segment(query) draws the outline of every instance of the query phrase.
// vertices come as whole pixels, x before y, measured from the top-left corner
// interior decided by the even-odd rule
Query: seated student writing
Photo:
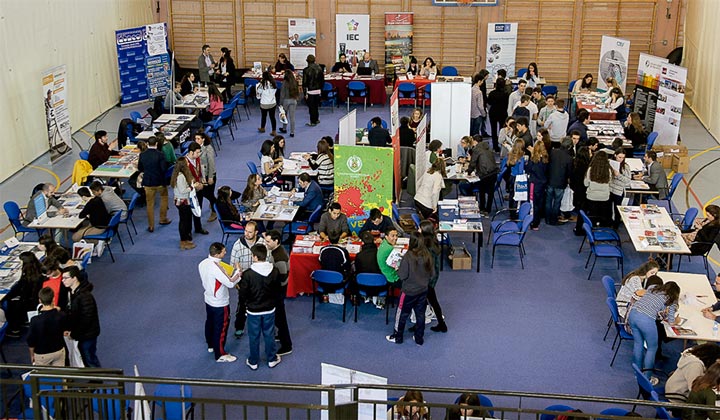
[[[260,200],[267,196],[267,191],[262,186],[262,180],[260,174],[250,174],[247,180],[247,184],[241,196],[241,205],[250,211],[255,209],[259,204]]]
[[[375,208],[370,210],[369,217],[365,220],[364,224],[360,230],[360,233],[367,231],[371,233],[375,236],[377,241],[381,240],[380,235],[385,232],[389,229],[395,227],[390,217],[383,215],[379,209]]]
[[[330,210],[322,214],[317,230],[322,240],[327,240],[329,236],[329,232],[334,232],[332,231],[340,232],[340,239],[344,239],[350,234],[347,216],[342,213],[342,209],[340,203],[335,202],[330,205]]]
[[[295,202],[300,208],[297,214],[296,220],[306,220],[318,206],[322,206],[323,202],[323,196],[321,188],[316,181],[312,180],[307,173],[303,172],[299,178],[299,190],[304,193],[304,197],[302,201]]]
[[[72,238],[74,242],[80,241],[84,236],[91,235],[96,235],[104,233],[110,221],[111,217],[99,195],[92,198],[87,202],[79,215],[80,218],[88,218],[83,221],[78,229],[73,233]],[[91,195],[86,187],[83,187],[78,190],[78,194],[87,197]]]

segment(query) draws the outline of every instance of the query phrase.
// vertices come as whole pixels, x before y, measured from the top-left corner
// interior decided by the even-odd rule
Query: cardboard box
[[[652,150],[658,154],[658,161],[664,169],[671,169],[673,166],[673,156],[686,157],[688,156],[688,152],[687,147],[681,144],[674,145],[654,145]]]
[[[684,156],[672,155],[672,170],[677,173],[687,173],[689,170],[689,166],[690,160],[689,156]]]
[[[452,248],[451,252],[449,256],[451,263],[452,270],[468,270],[472,269],[472,258],[469,253],[464,247],[460,248]]]

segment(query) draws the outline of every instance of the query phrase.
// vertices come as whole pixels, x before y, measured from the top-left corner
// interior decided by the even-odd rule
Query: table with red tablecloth
[[[411,83],[415,85],[416,89],[417,105],[421,105],[424,97],[425,86],[435,82],[435,80],[432,80],[422,77],[415,76],[412,80],[407,79],[403,80],[396,79],[394,86],[394,90],[398,89],[399,85],[403,83]],[[399,98],[399,105],[412,105],[414,101],[409,98]],[[430,105],[430,99],[426,99],[425,105]]]
[[[385,90],[384,77],[377,76],[374,78],[358,78],[357,76],[352,79],[348,78],[335,78],[332,76],[326,76],[325,81],[330,83],[337,89],[338,95],[338,102],[345,102],[348,95],[348,84],[352,81],[361,81],[368,87],[368,103],[370,104],[385,105],[387,95]]]
[[[590,114],[590,120],[617,120],[617,112],[613,110],[608,110],[606,109],[600,110],[596,102],[587,101],[581,98],[577,98],[576,103],[578,108],[586,109]]]

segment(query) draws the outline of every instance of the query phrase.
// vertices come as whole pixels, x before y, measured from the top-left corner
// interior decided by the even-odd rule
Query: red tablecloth
[[[368,101],[371,104],[384,105],[386,102],[386,94],[384,82],[384,77],[377,79],[356,79],[365,83],[369,90]],[[338,90],[338,102],[346,102],[348,94],[347,86],[351,80],[347,79],[326,79],[326,81],[332,84]]]
[[[291,253],[289,263],[290,268],[289,273],[287,292],[287,297],[293,298],[299,295],[300,293],[309,294],[313,292],[313,288],[311,274],[314,270],[321,268],[319,261],[319,256],[316,254],[305,254]]]
[[[435,82],[434,80],[430,80],[426,78],[417,78],[417,77],[412,80],[402,80],[396,79],[394,86],[394,90],[398,88],[399,84],[404,83],[412,83],[416,86],[417,106],[422,105],[422,101],[424,97],[425,86]],[[408,98],[399,98],[399,105],[413,105],[414,101]],[[429,99],[425,101],[425,105],[431,105],[430,100]]]
[[[590,120],[617,120],[617,115],[616,111],[594,112],[595,105],[580,101],[576,102],[578,108],[582,108],[587,110],[590,114]]]

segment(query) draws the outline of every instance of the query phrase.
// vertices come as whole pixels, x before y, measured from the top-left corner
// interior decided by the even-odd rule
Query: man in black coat
[[[550,225],[557,225],[560,208],[564,192],[568,184],[573,167],[573,160],[570,154],[573,145],[571,137],[566,137],[562,140],[561,147],[552,149],[550,156],[550,160],[548,170],[548,180],[545,213],[546,219],[546,223]]]
[[[303,71],[303,76],[302,85],[305,91],[305,99],[308,107],[311,121],[305,125],[312,126],[316,126],[319,122],[319,105],[320,105],[322,89],[324,84],[324,78],[323,71],[317,63],[314,54],[309,54],[306,59],[308,65]]]
[[[165,179],[165,174],[167,170],[167,163],[163,153],[157,149],[158,139],[152,135],[148,141],[148,149],[140,154],[138,162],[138,171],[143,173],[142,184],[146,194],[146,198],[148,221],[148,232],[154,232],[154,214],[155,198],[156,194],[160,194],[160,225],[166,225],[172,222],[167,218],[168,206],[168,188]]]
[[[68,317],[70,330],[65,333],[78,342],[78,347],[85,367],[102,367],[96,354],[97,346],[97,339],[100,334],[100,326],[98,312],[96,302],[92,294],[93,286],[90,282],[80,282],[80,269],[76,266],[70,266],[63,269],[62,280],[63,284],[71,290],[70,308]]]

